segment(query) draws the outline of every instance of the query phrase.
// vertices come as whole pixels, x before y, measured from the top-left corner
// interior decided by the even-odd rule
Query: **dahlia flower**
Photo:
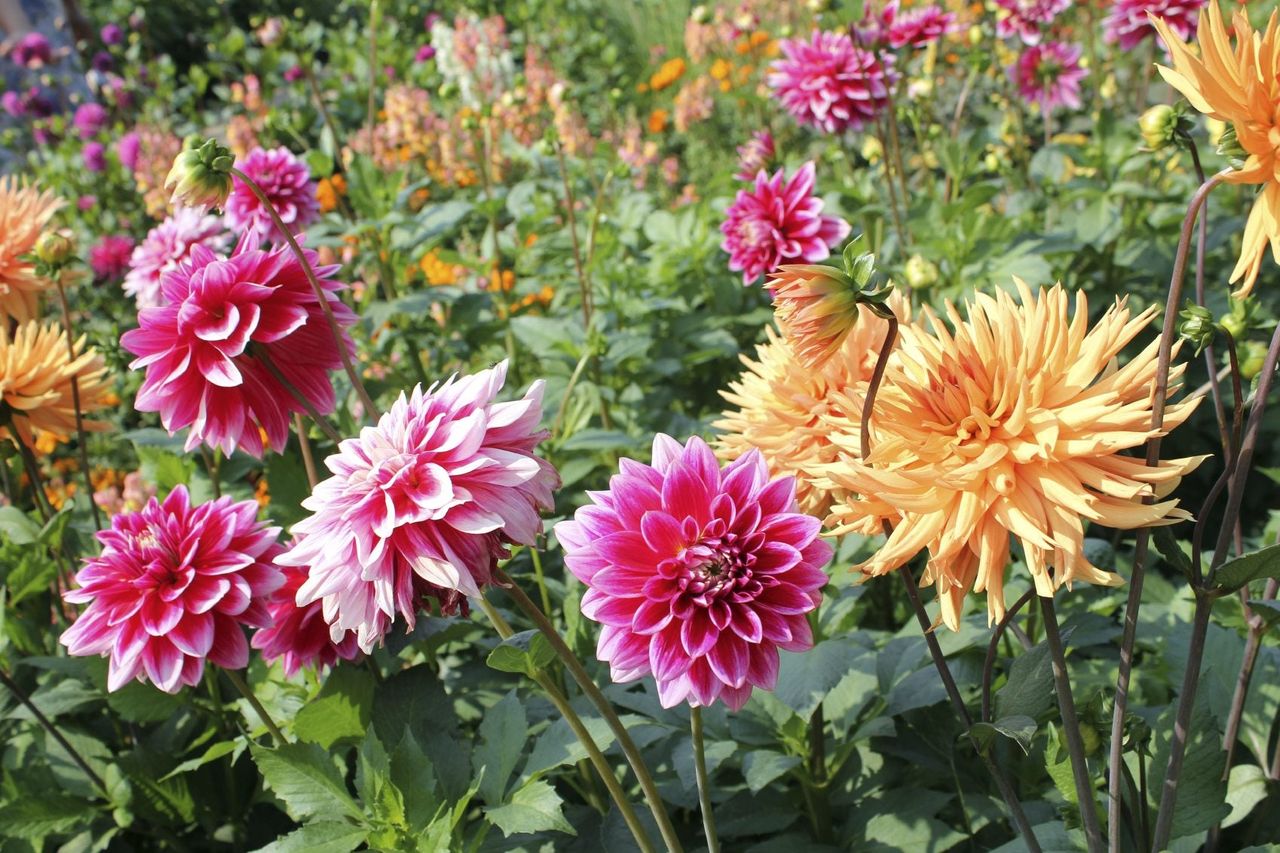
[[[124,168],[132,172],[137,166],[141,142],[139,132],[131,131],[123,136],[116,142],[115,149],[118,157]]]
[[[1146,504],[1144,498],[1164,498],[1202,458],[1166,460],[1149,467],[1140,456],[1123,454],[1185,421],[1198,402],[1198,397],[1167,407],[1162,430],[1153,429],[1151,408],[1159,342],[1155,339],[1122,368],[1115,358],[1147,326],[1157,310],[1152,307],[1133,317],[1121,298],[1089,329],[1086,295],[1077,291],[1074,318],[1068,318],[1068,296],[1060,285],[1035,293],[1018,280],[1019,300],[1002,291],[995,296],[976,293],[964,317],[948,303],[945,324],[926,308],[932,333],[918,326],[903,327],[903,341],[890,360],[871,420],[871,456],[861,459],[857,427],[840,416],[830,438],[842,450],[814,481],[815,488],[840,488],[848,495],[831,510],[838,533],[898,518],[882,549],[855,569],[873,577],[896,570],[925,548],[929,557],[921,583],[937,587],[943,623],[957,631],[967,593],[986,591],[989,620],[1004,615],[1003,579],[1010,557],[1010,535],[1018,539],[1038,595],[1050,598],[1065,583],[1120,584],[1120,578],[1091,564],[1084,550],[1084,521],[1121,530],[1174,523],[1189,517],[1172,499]],[[1184,367],[1171,370],[1172,394]]]
[[[858,286],[838,268],[822,265],[791,264],[782,266],[770,274],[767,286],[773,296],[776,321],[800,361],[809,368],[817,368],[837,351],[859,317]]]
[[[139,311],[139,328],[125,333],[120,343],[137,357],[130,366],[147,370],[136,400],[137,410],[159,412],[164,427],[172,433],[190,426],[185,448],[189,451],[202,442],[229,455],[237,448],[260,458],[266,444],[279,453],[286,446],[292,414],[307,412],[293,394],[301,394],[321,415],[333,412],[337,399],[327,373],[341,367],[340,352],[301,264],[286,247],[263,250],[251,248],[246,234],[229,257],[221,258],[202,245],[191,245],[188,258],[161,278],[162,305]],[[330,278],[337,266],[318,266],[313,252],[306,252],[343,335],[342,346],[352,346],[345,330],[356,321],[356,316],[336,295],[344,287]],[[294,390],[282,384],[255,354],[255,349],[267,355]]]
[[[900,10],[898,0],[890,0],[876,15],[869,6],[864,11],[864,19],[853,28],[860,44],[870,46],[887,45],[895,50],[908,46],[919,48],[937,41],[951,29],[956,16],[935,5],[926,6],[904,12]]]
[[[879,55],[856,45],[847,33],[814,31],[809,41],[784,39],[779,42],[784,57],[773,62],[766,81],[773,94],[798,122],[831,133],[860,129],[879,115],[888,103],[890,86],[894,83],[893,58],[890,54]]]
[[[188,258],[194,245],[202,245],[216,253],[221,253],[227,248],[230,239],[220,218],[192,208],[179,207],[161,223],[150,230],[144,239],[133,251],[129,261],[129,271],[124,278],[124,292],[134,297],[139,309],[159,306],[162,302],[161,281],[164,274],[177,269],[180,263]]]
[[[1032,46],[1039,44],[1042,37],[1042,29],[1052,23],[1057,16],[1071,5],[1071,0],[994,0],[998,10],[997,35],[1001,38],[1019,37],[1025,45]]]
[[[63,593],[66,601],[89,605],[59,640],[73,656],[109,656],[108,690],[117,691],[135,677],[171,694],[200,682],[206,660],[225,669],[240,669],[248,664],[249,647],[241,626],[264,627],[271,622],[265,599],[283,580],[270,558],[281,548],[275,541],[280,528],[268,527],[256,520],[258,506],[253,500],[235,503],[228,496],[193,508],[185,486],[178,485],[162,503],[152,498],[140,512],[116,515],[110,528],[95,534],[103,547],[102,555],[88,559],[76,576],[77,588]]]
[[[535,383],[519,401],[495,402],[506,376],[506,361],[493,368],[401,396],[375,427],[365,427],[358,438],[345,440],[325,464],[334,475],[319,484],[302,505],[314,514],[292,528],[297,540],[277,563],[307,568],[309,577],[296,594],[299,607],[320,601],[335,644],[350,631],[357,631],[359,648],[368,653],[387,632],[398,613],[412,629],[418,608],[429,598],[436,598],[445,613],[459,610],[465,596],[480,595],[507,543],[532,544],[541,527],[539,509],[551,509],[558,478],[551,465],[534,454],[535,445],[547,435],[537,428],[541,413],[542,382]]]
[[[554,527],[568,567],[588,588],[581,602],[582,614],[602,625],[597,647],[597,658],[610,664],[612,679],[622,683],[653,675],[664,708],[687,701],[693,706],[709,706],[718,699],[736,711],[746,704],[754,688],[773,690],[778,674],[779,650],[804,651],[814,644],[806,615],[817,607],[828,579],[823,567],[832,556],[832,547],[819,537],[819,521],[796,511],[794,482],[788,477],[771,480],[762,456],[752,451],[721,469],[710,447],[696,436],[683,445],[661,433],[654,440],[651,466],[624,458],[607,492],[591,493],[592,503]]]
[[[31,69],[38,69],[52,62],[52,47],[46,36],[38,31],[32,31],[21,37],[14,46],[10,55],[14,63],[19,66]]]
[[[1252,292],[1269,242],[1275,259],[1280,261],[1280,163],[1275,141],[1280,135],[1280,118],[1275,105],[1280,102],[1280,30],[1274,10],[1264,31],[1253,31],[1245,7],[1237,8],[1232,21],[1237,41],[1233,49],[1217,4],[1211,3],[1199,32],[1197,53],[1175,36],[1171,24],[1157,18],[1154,23],[1171,56],[1173,68],[1157,66],[1164,79],[1187,98],[1195,109],[1214,119],[1229,123],[1248,158],[1241,169],[1231,172],[1225,179],[1228,183],[1261,185],[1245,228],[1241,253],[1229,282],[1242,282],[1234,295],[1239,298]]]
[[[763,170],[767,170],[774,160],[775,156],[775,143],[771,133],[767,130],[759,130],[754,133],[751,139],[737,148],[739,159],[738,171],[734,174],[735,179],[746,181],[753,181],[758,173]]]
[[[268,151],[259,147],[253,150],[243,159],[236,162],[236,168],[243,172],[262,189],[282,221],[295,235],[319,217],[319,208],[316,199],[316,186],[305,163],[282,146]],[[227,224],[234,230],[255,229],[260,235],[273,240],[283,239],[257,197],[245,183],[235,177],[225,208]]]
[[[1048,113],[1061,105],[1075,110],[1080,108],[1080,82],[1088,73],[1080,64],[1082,47],[1061,42],[1048,42],[1025,48],[1009,71],[1023,98],[1029,102],[1038,104],[1043,112]]]
[[[280,659],[286,677],[291,677],[301,669],[312,667],[331,667],[341,660],[354,660],[360,655],[355,632],[348,631],[336,642],[331,638],[330,629],[322,614],[322,605],[317,601],[301,607],[296,602],[297,592],[307,578],[307,571],[293,566],[285,566],[283,570],[283,583],[266,602],[272,621],[270,625],[255,632],[251,640],[252,647],[261,650],[264,661],[270,662]]]
[[[96,141],[86,142],[81,150],[82,162],[86,170],[91,173],[99,173],[106,170],[105,146],[101,143]]]
[[[104,408],[110,390],[102,357],[94,349],[85,349],[83,336],[73,345],[77,354],[73,359],[69,353],[67,336],[58,323],[42,325],[33,320],[19,324],[11,334],[4,323],[0,323],[0,403],[12,410],[14,423],[24,443],[32,446],[34,428],[65,439],[76,431],[75,409],[71,383],[76,380],[82,415]],[[84,420],[86,429],[105,429],[106,424]]]
[[[89,250],[89,265],[97,281],[117,280],[123,277],[129,268],[130,259],[134,249],[133,239],[123,235],[106,235]]]
[[[763,170],[757,173],[753,187],[739,191],[720,228],[724,238],[720,247],[730,255],[730,270],[742,271],[745,286],[782,264],[798,261],[812,263],[829,257],[831,247],[841,242],[851,231],[849,223],[836,216],[822,214],[823,201],[813,196],[815,177],[814,163],[806,162],[789,180],[781,168],[771,177]]]
[[[1111,10],[1103,22],[1106,42],[1118,44],[1122,51],[1131,51],[1149,37],[1153,37],[1157,34],[1151,18],[1160,18],[1180,40],[1185,41],[1195,35],[1199,12],[1207,0],[1114,0]]]
[[[96,102],[87,102],[77,107],[73,116],[72,123],[82,139],[90,139],[103,129],[109,120],[109,115],[106,109]]]
[[[38,294],[50,286],[48,281],[36,275],[31,264],[21,257],[32,252],[36,241],[63,202],[51,193],[38,191],[36,187],[19,183],[15,177],[0,177],[0,318],[8,317],[20,322],[36,317],[38,312]]]

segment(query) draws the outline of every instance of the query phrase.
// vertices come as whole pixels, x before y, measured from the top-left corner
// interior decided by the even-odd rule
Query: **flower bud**
[[[1241,349],[1239,356],[1239,366],[1241,377],[1247,381],[1251,381],[1259,375],[1263,369],[1268,347],[1259,341],[1246,341]]]
[[[939,278],[939,271],[937,265],[918,254],[910,257],[905,266],[905,277],[908,285],[914,289],[926,289],[935,284]]]
[[[1223,131],[1220,137],[1217,148],[1218,153],[1227,159],[1232,166],[1237,169],[1242,168],[1249,155],[1239,141],[1234,125],[1228,124]]]
[[[1231,299],[1231,311],[1219,321],[1219,325],[1237,341],[1243,338],[1252,324],[1255,305],[1253,301],[1245,299]]]
[[[1165,104],[1158,104],[1147,109],[1139,119],[1139,128],[1144,141],[1150,150],[1158,150],[1173,142],[1178,128],[1178,117],[1173,107]]]
[[[767,286],[773,293],[775,315],[779,328],[802,364],[811,369],[816,369],[837,351],[858,318],[858,286],[850,276],[832,266],[795,264],[781,266],[771,274]]]
[[[57,267],[63,265],[72,258],[75,247],[70,237],[63,233],[51,231],[40,235],[34,246],[34,253],[38,260],[49,267]]]
[[[189,137],[183,151],[179,153],[166,179],[165,189],[171,192],[171,203],[201,209],[223,206],[232,188],[232,178],[230,172],[235,160],[228,149],[212,139],[201,141]]]
[[[1217,327],[1212,313],[1205,308],[1188,301],[1180,314],[1179,334],[1183,339],[1196,346],[1196,355],[1200,354],[1207,345],[1211,344],[1217,332]]]

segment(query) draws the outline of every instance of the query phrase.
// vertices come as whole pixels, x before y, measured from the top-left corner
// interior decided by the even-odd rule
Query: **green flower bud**
[[[73,257],[75,247],[73,241],[67,235],[57,232],[44,232],[37,240],[34,246],[34,253],[38,260],[49,267],[57,267],[63,265]]]
[[[1234,169],[1242,168],[1249,155],[1240,143],[1237,136],[1234,125],[1228,124],[1219,141],[1217,149],[1218,153],[1227,159]]]
[[[200,209],[223,206],[232,188],[232,179],[230,171],[235,161],[228,149],[211,138],[201,141],[189,137],[183,151],[179,153],[166,179],[165,189],[171,191],[172,203]]]
[[[1259,375],[1263,369],[1268,347],[1259,341],[1246,341],[1241,349],[1239,355],[1239,367],[1242,378],[1250,382]]]
[[[931,287],[938,281],[940,274],[936,265],[919,254],[915,254],[909,258],[905,266],[905,275],[908,285],[914,289],[925,289]]]
[[[1173,142],[1178,128],[1178,116],[1172,106],[1160,104],[1151,107],[1143,113],[1139,120],[1139,128],[1144,141],[1150,150],[1158,150]]]
[[[1179,334],[1183,339],[1196,346],[1196,355],[1200,354],[1207,345],[1211,344],[1217,332],[1217,326],[1211,312],[1204,308],[1188,301],[1180,314]]]

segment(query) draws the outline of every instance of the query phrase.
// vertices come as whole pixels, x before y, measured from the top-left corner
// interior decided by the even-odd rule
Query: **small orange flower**
[[[733,69],[733,65],[727,60],[721,58],[716,60],[712,65],[709,72],[712,78],[721,81],[728,79]]]
[[[419,262],[419,267],[430,285],[435,286],[453,285],[457,283],[457,274],[454,266],[442,260],[435,249],[426,253]]]
[[[668,121],[669,114],[667,110],[659,108],[653,110],[649,115],[647,123],[648,129],[651,133],[656,134],[662,133],[666,128]]]
[[[337,208],[339,198],[346,195],[347,189],[347,182],[341,174],[337,174],[322,179],[317,183],[316,196],[323,213],[331,212]]]
[[[649,88],[653,91],[660,91],[674,84],[686,72],[686,64],[684,58],[676,57],[663,63],[659,70],[652,75],[649,81]]]

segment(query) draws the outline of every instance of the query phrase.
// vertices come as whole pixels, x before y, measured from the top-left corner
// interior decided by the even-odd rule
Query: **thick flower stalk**
[[[27,447],[34,446],[33,430],[39,430],[64,440],[77,431],[76,410],[72,386],[73,379],[77,384],[81,415],[105,408],[111,388],[101,356],[93,348],[86,349],[83,336],[69,348],[66,332],[56,323],[44,325],[31,321],[20,325],[12,334],[0,323],[0,415],[0,425],[11,417],[20,438]],[[105,423],[85,420],[85,429],[101,430],[107,428]]]
[[[0,177],[0,322],[8,318],[21,322],[37,318],[39,294],[52,286],[48,280],[35,274],[34,267],[24,256],[32,252],[38,239],[62,203],[56,196],[20,182],[12,176]]]
[[[831,509],[837,532],[868,529],[868,522],[892,521],[894,528],[881,550],[855,569],[873,577],[896,570],[925,548],[929,557],[922,583],[937,585],[943,623],[957,630],[967,594],[986,591],[989,619],[998,620],[1005,612],[1003,581],[1010,557],[1010,536],[1018,538],[1038,594],[1047,597],[1076,582],[1117,585],[1121,579],[1091,564],[1083,549],[1085,522],[1123,529],[1173,523],[1190,517],[1166,496],[1202,458],[1165,460],[1149,468],[1141,458],[1123,454],[1185,421],[1199,398],[1171,405],[1165,410],[1163,430],[1152,429],[1152,396],[1159,342],[1155,339],[1122,368],[1115,358],[1150,323],[1154,307],[1132,317],[1123,299],[1116,302],[1090,330],[1085,295],[1078,291],[1074,317],[1068,318],[1068,294],[1059,286],[1034,293],[1019,280],[1019,296],[975,294],[964,318],[948,303],[945,322],[926,310],[932,333],[918,326],[903,326],[901,344],[890,361],[871,419],[872,447],[869,459],[861,460],[856,428],[841,418],[832,423],[840,457],[822,467],[816,488],[837,488],[852,496]],[[1170,374],[1175,383],[1184,368],[1177,365]]]
[[[792,478],[771,479],[762,456],[752,451],[721,469],[711,449],[696,436],[683,446],[667,435],[656,436],[651,466],[624,458],[607,491],[591,494],[592,504],[579,509],[572,520],[556,524],[555,533],[565,552],[565,565],[589,588],[581,601],[582,614],[602,624],[597,656],[610,664],[613,680],[626,683],[652,674],[664,708],[683,703],[705,707],[719,699],[735,711],[744,706],[754,689],[773,690],[778,674],[779,650],[804,651],[814,644],[806,615],[818,606],[828,577],[822,568],[832,556],[832,547],[819,537],[819,521],[798,512]]]

